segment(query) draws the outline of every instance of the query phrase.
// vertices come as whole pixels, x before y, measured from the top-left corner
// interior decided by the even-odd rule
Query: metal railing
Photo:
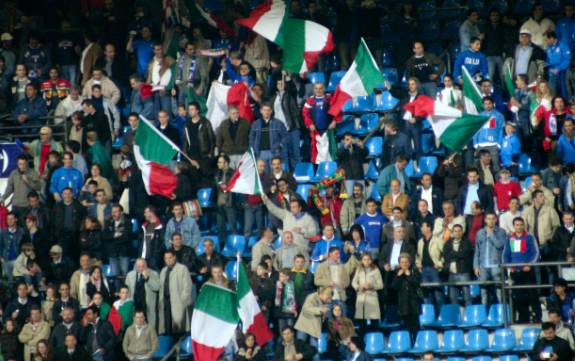
[[[11,114],[0,115],[0,140],[12,142],[18,139],[27,142],[39,138],[39,129],[43,126],[49,126],[52,130],[52,137],[56,140],[64,143],[68,141],[68,124],[67,120],[52,115],[36,118],[42,121],[42,124],[35,125],[17,124],[15,119],[11,117]]]
[[[501,304],[505,305],[509,305],[509,308],[504,306],[503,311],[504,326],[508,327],[510,323],[513,324],[513,316],[514,312],[512,290],[531,289],[550,289],[554,285],[549,283],[544,284],[540,283],[535,283],[518,285],[512,283],[509,274],[510,269],[514,268],[527,266],[533,268],[551,268],[556,267],[557,271],[556,275],[561,278],[563,275],[563,269],[575,267],[575,263],[571,262],[538,262],[536,263],[525,263],[499,264],[501,279],[497,281],[481,281],[477,280],[473,281],[457,282],[430,282],[422,283],[421,287],[427,289],[445,287],[461,287],[477,285],[482,288],[489,287],[495,287],[501,291]],[[567,283],[570,286],[575,286],[575,280]]]
[[[186,336],[182,336],[172,347],[170,350],[160,361],[166,361],[170,359],[174,354],[175,352],[176,360],[180,361],[180,345],[182,341],[186,338]]]

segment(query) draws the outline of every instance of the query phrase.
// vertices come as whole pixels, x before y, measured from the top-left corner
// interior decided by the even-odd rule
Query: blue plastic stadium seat
[[[522,192],[526,192],[528,188],[532,181],[532,180],[531,176],[524,178],[524,182],[522,188]]]
[[[519,343],[515,346],[513,350],[519,352],[526,352],[531,351],[534,345],[539,338],[541,331],[539,328],[524,328],[522,331],[521,336],[519,340]]]
[[[485,305],[481,304],[471,305],[466,306],[464,312],[462,320],[458,325],[458,327],[466,328],[479,326],[486,321],[487,317],[487,313]]]
[[[399,101],[398,99],[393,97],[389,91],[385,91],[378,95],[373,95],[373,109],[378,112],[383,112],[391,110],[396,106]]]
[[[274,241],[273,246],[273,248],[277,250],[278,249],[281,247],[282,238],[282,234],[280,233],[276,238]]]
[[[403,357],[398,357],[393,359],[395,360],[393,361],[414,361],[414,359],[413,358]],[[376,361],[378,360],[373,360]],[[386,359],[385,361],[387,361]]]
[[[413,347],[409,352],[412,353],[423,353],[429,351],[434,351],[438,349],[438,344],[437,331],[433,330],[420,330],[417,335],[415,343]]]
[[[203,188],[198,190],[197,196],[199,203],[202,208],[206,207],[210,207],[214,205],[213,204],[211,197],[212,193],[212,188]]]
[[[193,351],[191,337],[189,334],[185,339],[181,341],[179,350],[179,354],[180,358],[189,358],[193,355]]]
[[[424,156],[419,159],[418,163],[419,169],[422,174],[427,173],[434,174],[438,166],[438,158],[434,156]]]
[[[371,138],[366,142],[365,146],[367,149],[369,153],[368,154],[368,158],[372,158],[380,156],[382,152],[383,148],[383,138],[379,136],[376,136]]]
[[[487,320],[480,326],[488,328],[496,328],[500,327],[504,325],[504,308],[502,304],[494,304],[490,307],[488,315]],[[511,314],[509,305],[507,305],[507,312],[506,312],[508,320],[510,320]]]
[[[337,86],[340,82],[344,75],[345,75],[346,71],[336,71],[331,73],[328,84],[327,89],[328,92],[334,92]]]
[[[373,101],[371,97],[369,96],[359,96],[357,97],[352,99],[352,106],[351,111],[354,112],[359,113],[368,112],[372,110],[373,106]]]
[[[528,155],[524,154],[523,153],[520,157],[519,164],[519,172],[521,176],[525,176],[533,174],[538,172],[539,170],[533,163],[532,165],[532,160]]]
[[[519,361],[519,359],[518,355],[502,355],[498,357],[499,361]]]
[[[461,25],[461,24],[458,20],[454,20],[446,23],[443,29],[442,36],[441,36],[443,40],[457,40],[459,37],[459,29]]]
[[[377,185],[374,183],[371,188],[370,197],[374,199],[376,202],[380,202],[382,201],[382,197],[377,188]]]
[[[391,48],[385,48],[382,50],[381,65],[383,67],[390,67],[394,66],[393,52]]]
[[[513,330],[508,328],[501,329],[497,329],[494,333],[492,342],[490,347],[485,351],[493,353],[501,353],[506,352],[512,350],[515,346],[515,334]]]
[[[492,358],[489,356],[474,356],[476,357],[472,357],[471,361],[492,361]]]
[[[473,284],[475,285],[470,285],[470,294],[472,298],[473,299],[480,296],[481,292],[481,289],[479,285]]]
[[[169,352],[173,345],[173,340],[171,336],[161,335],[162,336],[158,336],[158,348],[155,353],[154,352],[153,358],[161,359],[162,358]]]
[[[463,331],[459,329],[454,329],[452,330],[447,330],[443,335],[442,345],[438,350],[438,352],[443,353],[453,353],[457,352],[464,347],[465,344]]]
[[[439,314],[437,320],[433,326],[441,328],[450,327],[454,327],[460,323],[461,319],[461,315],[460,306],[456,304],[445,304],[441,306]]]
[[[246,243],[245,237],[242,235],[232,234],[227,237],[224,249],[223,248],[222,254],[226,257],[235,257],[238,252],[243,253]]]
[[[111,277],[116,276],[112,274],[112,270],[110,265],[108,264],[103,264],[102,267],[102,273],[107,277]]]
[[[471,9],[478,11],[483,10],[481,9],[485,8],[485,0],[469,0],[468,3],[468,7]]]
[[[360,127],[356,129],[354,124],[354,130],[351,132],[357,135],[365,135],[370,132],[378,125],[379,121],[379,115],[376,113],[367,113],[361,115],[360,120]]]
[[[238,264],[237,266],[237,261],[233,260],[231,261],[229,261],[225,266],[225,273],[229,281],[230,280],[235,280],[236,278],[237,270]]]
[[[438,40],[440,37],[441,33],[439,23],[434,21],[430,21],[432,22],[426,22],[421,24],[421,34],[422,40],[429,41]]]
[[[462,357],[455,357],[451,356],[453,357],[448,357],[446,361],[466,361],[466,358]]]
[[[328,178],[334,175],[337,169],[337,162],[333,161],[324,161],[319,164],[318,167],[315,177],[315,181],[320,181],[326,178]]]
[[[325,74],[322,72],[310,72],[312,73],[308,73],[307,76],[308,79],[312,84],[321,83],[325,84]]]
[[[515,2],[515,6],[514,7],[513,12],[515,15],[524,16],[530,15],[534,4],[536,2],[533,0],[519,0]]]
[[[258,242],[259,238],[258,236],[253,236],[249,237],[246,248],[244,249],[243,256],[250,257],[251,257],[252,251],[253,246]]]
[[[343,120],[336,125],[336,135],[337,137],[341,137],[346,133],[348,132],[353,133],[355,130],[355,124],[354,117],[352,116],[344,116]]]
[[[378,179],[379,175],[379,171],[377,168],[377,167],[373,161],[370,161],[368,165],[368,166],[367,170],[365,174],[365,178],[369,180],[375,181]]]
[[[383,352],[384,348],[384,337],[383,333],[379,332],[369,332],[364,337],[365,347],[365,351],[369,354],[373,355],[374,354],[379,354]]]
[[[421,173],[417,171],[414,167],[413,160],[410,160],[407,165],[405,169],[405,171],[406,175],[410,178],[417,178],[421,177]]]
[[[314,175],[313,164],[311,163],[306,162],[297,163],[294,172],[294,177],[298,183],[304,183],[312,181],[312,179]]]
[[[306,203],[309,197],[310,191],[312,189],[312,185],[310,184],[298,184],[296,190],[296,192]]]
[[[320,263],[316,261],[312,261],[310,264],[310,272],[313,274],[315,274],[315,272],[319,266]]]
[[[425,2],[421,2],[418,6],[418,10],[419,18],[421,20],[428,20],[435,19],[437,15],[437,7],[434,1],[423,1]]]
[[[322,333],[318,341],[318,353],[321,354],[325,353],[327,350],[327,346],[328,334],[326,333]]]
[[[559,0],[543,0],[542,3],[544,10],[545,14],[554,14],[559,13],[561,9],[561,5]]]
[[[509,5],[507,0],[492,0],[490,4],[491,9],[492,8],[497,9],[501,12],[499,13],[503,13],[507,12],[508,8]],[[475,0],[473,1],[477,1],[479,0]]]
[[[384,349],[384,353],[389,354],[399,354],[407,352],[411,349],[411,341],[410,337],[409,332],[405,331],[393,331],[390,335],[387,344],[386,348]]]
[[[462,16],[463,8],[459,0],[444,0],[442,4],[442,10],[439,14],[440,19],[448,19],[461,18]]]
[[[422,304],[421,308],[421,312],[419,316],[420,325],[423,327],[430,326],[432,326],[436,320],[435,319],[435,309],[433,304]]]
[[[431,132],[425,132],[421,134],[421,145],[422,153],[425,154],[432,154],[435,149],[435,137],[433,133]]]
[[[462,352],[471,353],[475,353],[480,352],[484,350],[488,347],[488,333],[486,329],[471,329],[467,335],[467,339],[464,347],[460,349]]]

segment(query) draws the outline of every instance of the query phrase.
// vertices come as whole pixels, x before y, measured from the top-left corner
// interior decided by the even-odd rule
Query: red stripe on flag
[[[249,90],[247,85],[243,82],[238,82],[232,86],[228,92],[226,101],[229,106],[236,106],[238,109],[240,117],[248,120],[250,124],[253,122],[254,118],[249,99]]]
[[[262,16],[267,12],[271,10],[272,4],[272,0],[270,0],[256,7],[250,14],[248,18],[245,18],[236,20],[236,24],[244,26],[252,29]]]
[[[333,40],[332,32],[328,30],[328,35],[325,47],[321,50],[316,52],[304,52],[303,56],[306,63],[307,69],[312,69],[318,61],[320,55],[322,54],[331,52],[335,48]]]
[[[226,189],[228,190],[234,187],[237,181],[240,177],[241,176],[240,169],[243,164],[243,162],[240,162],[237,167],[234,173],[230,179],[227,185]]]
[[[227,34],[228,36],[233,37],[236,35],[235,30],[230,26],[221,18],[213,13],[209,13],[210,18],[215,22],[219,30],[220,30]]]
[[[204,345],[196,342],[192,340],[192,344],[194,359],[196,361],[216,361],[223,352],[225,348],[215,348]]]
[[[338,85],[334,93],[330,98],[330,107],[328,113],[333,116],[336,117],[340,115],[344,106],[346,102],[352,98],[349,94],[341,90],[340,86]]]
[[[151,167],[149,183],[150,193],[155,194],[161,195],[165,197],[170,198],[174,192],[177,185],[177,177],[168,167],[158,163],[154,162],[149,162],[149,166]]]
[[[415,100],[405,105],[404,105],[403,109],[410,112],[414,117],[426,118],[431,115],[434,115],[435,111],[434,108],[435,104],[435,100],[430,97],[423,95],[418,95]]]
[[[253,322],[248,328],[248,332],[252,333],[256,338],[257,344],[261,346],[266,344],[268,342],[273,338],[273,334],[269,328],[266,320],[261,311],[255,315]]]

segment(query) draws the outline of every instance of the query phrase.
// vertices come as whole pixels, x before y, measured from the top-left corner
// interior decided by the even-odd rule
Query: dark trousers
[[[533,322],[537,323],[541,322],[541,307],[536,289],[518,289],[513,291],[512,295],[518,323],[530,323],[530,313],[529,309],[531,306],[531,310],[534,314]],[[536,284],[536,276],[532,268],[529,272],[521,271],[516,271],[510,274],[514,284],[515,285]]]
[[[403,324],[403,328],[409,331],[411,338],[412,344],[415,342],[416,336],[420,328],[419,319],[419,314],[409,314],[407,315],[403,315],[402,318]]]

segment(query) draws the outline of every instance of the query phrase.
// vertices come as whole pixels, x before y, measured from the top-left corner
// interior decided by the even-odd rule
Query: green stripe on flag
[[[261,195],[263,192],[263,188],[259,174],[257,166],[257,162],[253,150],[250,146],[249,150],[255,169],[256,173],[255,178],[255,184],[254,195]]]
[[[469,73],[467,69],[462,65],[463,91],[463,95],[465,99],[465,111],[468,113],[478,113],[483,111],[483,106],[482,97],[478,87],[473,78]],[[475,109],[472,109],[472,106],[475,106]]]
[[[511,69],[510,62],[507,62],[504,73],[504,80],[505,86],[510,96],[510,97],[514,96],[515,90],[512,73]]]
[[[143,158],[147,161],[152,161],[160,164],[167,165],[174,157],[178,152],[177,147],[171,143],[172,142],[150,124],[147,120],[140,116],[138,126],[135,137],[135,145],[139,147],[140,152]]]
[[[287,71],[294,73],[300,73],[304,59],[303,55],[305,50],[305,20],[297,19],[285,19],[283,26],[284,39],[283,54],[283,68]]]
[[[373,57],[363,39],[362,39],[355,58],[356,67],[356,71],[359,75],[364,87],[369,95],[379,84],[384,83],[384,78],[379,69]]]
[[[469,114],[464,114],[459,118],[454,120],[445,130],[441,135],[440,138],[441,143],[451,150],[454,151],[460,151],[469,141],[475,135],[478,130],[482,128],[489,119],[489,117]]]
[[[247,294],[252,291],[246,271],[244,265],[240,263],[239,265],[238,263],[238,269],[237,292],[237,297],[238,301],[242,299]]]
[[[237,310],[237,297],[235,293],[225,288],[214,285],[210,283],[207,283],[202,286],[201,291],[196,301],[195,309],[203,312],[213,317],[228,323],[237,323],[239,320],[239,316]]]

